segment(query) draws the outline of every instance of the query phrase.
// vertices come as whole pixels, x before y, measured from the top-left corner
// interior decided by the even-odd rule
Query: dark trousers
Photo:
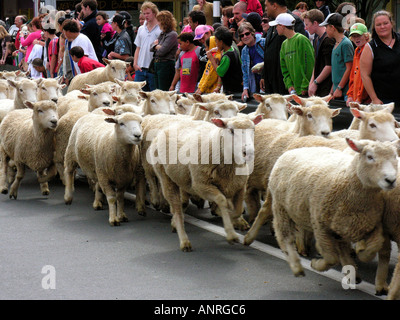
[[[168,91],[170,87],[174,77],[175,73],[175,63],[172,59],[167,61],[162,61],[156,62],[154,63],[155,75],[155,85],[156,89],[165,90],[163,91]]]

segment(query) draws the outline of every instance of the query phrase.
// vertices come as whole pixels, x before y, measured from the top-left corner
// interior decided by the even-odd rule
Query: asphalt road
[[[68,207],[63,200],[64,186],[56,179],[50,183],[50,196],[42,196],[36,179],[32,172],[28,171],[19,189],[18,200],[12,200],[6,195],[0,195],[0,299],[33,300],[172,300],[209,300],[214,301],[233,300],[372,300],[381,298],[374,296],[373,284],[377,262],[359,265],[364,281],[354,289],[342,289],[340,270],[319,274],[307,269],[303,278],[295,278],[284,260],[267,225],[262,228],[258,239],[253,246],[247,247],[241,244],[230,245],[225,240],[220,218],[212,216],[207,208],[200,210],[190,205],[185,226],[193,247],[193,252],[184,253],[179,250],[178,235],[171,232],[170,216],[148,208],[146,218],[136,214],[133,203],[128,202],[126,209],[129,221],[118,227],[111,227],[108,223],[108,210],[94,211],[91,206],[93,195],[85,182],[76,182],[73,203]],[[397,261],[393,257],[391,267]]]

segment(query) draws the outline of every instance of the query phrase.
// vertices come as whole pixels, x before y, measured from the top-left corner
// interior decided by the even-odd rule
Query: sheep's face
[[[107,91],[99,90],[92,90],[90,94],[89,101],[89,103],[93,109],[95,109],[101,107],[111,107],[113,103],[113,99],[111,94]]]
[[[9,97],[9,88],[7,84],[5,83],[0,83],[0,99],[8,99]]]
[[[125,113],[116,117],[112,118],[106,118],[105,121],[115,124],[115,129],[118,141],[127,144],[137,145],[141,143],[142,137],[142,130],[141,125],[142,119],[140,116],[130,113]]]
[[[41,101],[33,103],[29,102],[30,101],[25,101],[25,105],[33,110],[33,118],[42,128],[46,129],[55,130],[57,126],[58,122],[57,106],[54,102],[50,101]]]
[[[209,117],[220,118],[230,118],[234,117],[242,110],[246,107],[246,104],[241,104],[234,101],[225,101],[223,100],[217,103],[211,103],[211,105],[209,109]]]
[[[126,70],[126,66],[127,66],[125,62],[120,60],[112,60],[111,62],[110,60],[107,66],[109,75],[109,79],[117,79],[123,81],[125,80]]]
[[[22,79],[21,81],[17,81],[9,80],[8,81],[9,84],[16,89],[16,97],[19,97],[20,100],[23,101],[27,100],[32,102],[36,102],[37,100],[37,93],[38,87],[37,82],[32,80],[26,79]]]
[[[38,97],[42,100],[50,100],[56,103],[57,103],[59,97],[62,96],[61,90],[63,87],[58,84],[57,80],[53,79],[44,79],[39,83],[38,88]]]
[[[253,94],[254,98],[260,103],[258,107],[262,112],[266,118],[285,120],[288,118],[288,113],[287,109],[288,105],[288,100],[290,100],[292,96],[282,96],[278,94],[267,95],[265,96],[257,94]]]
[[[397,156],[400,145],[400,141],[398,140],[394,142],[383,142],[367,140],[355,140],[347,139],[347,142],[353,150],[359,153],[357,156],[359,160],[357,163],[357,175],[364,186],[372,188],[380,188],[384,190],[388,190],[392,189],[396,186],[396,182],[398,167],[398,160]]]
[[[187,115],[191,113],[192,108],[193,104],[193,100],[192,100],[188,98],[179,98],[176,102],[174,107],[175,109],[175,113],[178,114],[182,114]]]
[[[140,91],[139,94],[145,100],[146,106],[146,114],[175,114],[175,110],[174,106],[175,104],[173,96],[177,93],[174,91],[164,91],[156,89],[151,92]]]

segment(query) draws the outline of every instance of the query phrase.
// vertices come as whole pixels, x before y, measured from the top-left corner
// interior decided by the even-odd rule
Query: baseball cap
[[[355,24],[351,26],[350,30],[349,35],[350,36],[354,34],[357,34],[362,35],[368,32],[368,30],[366,26],[364,24],[360,23],[355,23]]]
[[[270,21],[269,24],[271,26],[275,26],[279,24],[281,25],[288,26],[294,26],[295,22],[295,19],[291,14],[287,13],[282,13],[278,15],[274,21]]]
[[[342,23],[343,17],[341,14],[337,13],[331,13],[326,17],[325,21],[320,24],[319,25],[319,26],[323,26],[332,25],[336,27],[342,27]]]
[[[208,25],[198,25],[195,30],[195,35],[194,40],[198,40],[202,38],[206,32],[210,31],[214,31],[213,27],[212,27]]]
[[[245,20],[251,24],[256,31],[262,31],[262,29],[261,25],[262,19],[260,15],[256,12],[251,12],[247,14],[243,12],[242,16]]]

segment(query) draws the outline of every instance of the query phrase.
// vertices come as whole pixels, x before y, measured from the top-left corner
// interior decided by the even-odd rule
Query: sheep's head
[[[79,90],[83,93],[89,95],[89,106],[87,110],[92,111],[97,108],[102,107],[111,107],[113,104],[113,99],[112,95],[113,91],[109,86],[105,86],[100,84],[83,89]]]
[[[152,114],[152,115],[157,114],[175,114],[174,104],[174,96],[176,93],[176,91],[163,91],[158,89],[150,92],[146,92],[142,91],[139,92],[140,97],[145,100],[144,111],[143,109],[145,115]]]
[[[5,99],[9,98],[9,87],[8,82],[4,80],[0,80],[0,99]]]
[[[287,107],[289,106],[289,101],[292,100],[292,95],[287,95],[283,96],[278,94],[263,95],[259,94],[253,94],[254,99],[259,102],[256,113],[263,113],[265,118],[278,119],[283,120],[287,120],[288,116],[288,111]]]
[[[234,101],[225,100],[221,100],[217,102],[202,103],[202,104],[198,103],[197,106],[203,110],[208,111],[208,114],[205,120],[209,122],[211,118],[228,118],[235,117],[238,113],[246,108],[247,104]]]
[[[357,175],[364,186],[364,187],[375,188],[373,189],[380,188],[384,190],[390,190],[395,188],[398,168],[398,154],[400,146],[400,140],[393,142],[384,142],[368,140],[355,140],[346,138],[347,143],[352,150],[358,153],[355,158],[357,169]]]
[[[103,60],[106,64],[107,71],[108,77],[109,80],[116,81],[113,79],[117,79],[122,81],[125,80],[126,71],[126,67],[130,64],[128,63],[117,59],[115,60],[109,60],[105,58],[103,58]]]
[[[62,94],[61,90],[67,86],[65,84],[61,85],[58,83],[58,79],[56,78],[53,79],[51,78],[48,79],[41,79],[38,83],[38,99],[41,100],[50,100],[56,103],[58,102],[58,98],[63,95]]]
[[[23,101],[27,100],[32,102],[36,102],[37,101],[37,97],[38,83],[40,79],[34,80],[27,79],[23,79],[20,81],[8,80],[9,85],[16,89],[16,100],[17,98],[21,101]]]
[[[58,122],[57,105],[52,101],[41,101],[32,103],[31,101],[24,101],[24,105],[28,108],[33,109],[33,116],[32,116],[34,123],[41,127],[45,129],[55,130],[57,126]]]
[[[117,136],[117,140],[123,143],[137,145],[141,143],[142,137],[142,130],[141,125],[142,121],[142,117],[134,113],[130,112],[123,113],[120,115],[116,115],[115,111],[110,109],[103,109],[104,113],[112,117],[105,118],[106,122],[115,124],[115,131]]]
[[[335,109],[331,109],[325,104],[314,104],[308,107],[305,107],[297,105],[291,105],[291,111],[294,112],[297,116],[298,125],[300,126],[300,136],[309,135],[317,135],[325,137],[329,136],[332,130],[332,118],[336,116],[340,113],[341,108]]]
[[[366,139],[382,141],[393,141],[399,139],[395,129],[398,125],[394,117],[391,113],[393,109],[393,105],[379,111],[371,112],[367,112],[354,108],[350,109],[353,116],[361,121],[359,128],[361,139]]]

